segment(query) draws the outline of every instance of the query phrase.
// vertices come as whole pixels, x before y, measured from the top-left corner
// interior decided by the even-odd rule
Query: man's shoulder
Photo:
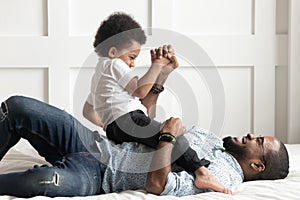
[[[196,137],[199,137],[199,139],[202,137],[206,138],[210,138],[216,140],[220,139],[221,138],[214,133],[209,130],[204,128],[200,128],[195,126],[193,126],[187,130],[187,134],[190,135],[192,135]]]
[[[212,149],[217,148],[222,148],[223,146],[222,140],[220,137],[208,130],[203,128],[198,128],[194,126],[195,127],[190,128],[185,135],[190,143],[191,147],[197,151],[204,151],[207,153],[211,151]]]

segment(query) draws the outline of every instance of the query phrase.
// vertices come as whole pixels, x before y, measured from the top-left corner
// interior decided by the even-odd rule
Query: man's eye
[[[262,144],[264,140],[263,137],[257,137],[257,141],[261,144]]]
[[[261,143],[261,141],[258,137],[257,139],[257,142],[260,143]]]

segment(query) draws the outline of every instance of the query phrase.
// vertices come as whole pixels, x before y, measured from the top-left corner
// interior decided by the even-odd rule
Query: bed
[[[282,180],[268,181],[263,181],[245,182],[236,188],[232,188],[235,194],[233,196],[220,193],[212,192],[189,196],[181,197],[184,200],[194,200],[219,199],[223,200],[234,199],[243,200],[250,199],[260,200],[288,199],[286,200],[300,199],[300,144],[288,144],[287,146],[290,157],[290,172],[287,178]],[[36,164],[45,164],[45,162],[27,142],[22,141],[11,149],[0,163],[0,173],[5,173],[23,170],[31,167]],[[83,197],[61,198],[53,198],[56,199],[70,199],[74,200],[81,199],[104,200],[124,199],[147,200],[180,199],[177,197],[169,196],[157,196],[141,191],[125,191],[121,193],[115,193],[95,196]],[[22,199],[11,196],[0,196],[0,200]],[[52,198],[38,196],[29,199],[54,199]]]

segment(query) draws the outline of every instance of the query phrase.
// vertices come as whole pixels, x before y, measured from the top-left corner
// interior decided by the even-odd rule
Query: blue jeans
[[[13,96],[1,104],[0,113],[0,161],[12,146],[13,146],[22,138],[26,139],[36,149],[38,153],[48,161],[52,165],[34,167],[23,172],[9,173],[0,175],[0,195],[11,195],[21,197],[30,197],[40,195],[53,197],[58,196],[84,196],[101,194],[101,165],[95,142],[95,133],[83,126],[74,118],[64,111],[47,104],[34,99],[18,96]]]

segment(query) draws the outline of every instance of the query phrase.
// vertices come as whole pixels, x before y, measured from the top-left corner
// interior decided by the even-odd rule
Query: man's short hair
[[[288,175],[289,171],[289,159],[288,152],[285,146],[281,141],[280,143],[280,147],[278,151],[272,150],[265,154],[265,165],[266,167],[264,171],[265,172],[259,173],[260,174],[258,179],[267,180],[271,180],[282,179],[286,177]]]
[[[101,24],[96,34],[95,39],[93,45],[95,47],[95,51],[100,55],[107,57],[108,51],[111,47],[115,47],[121,49],[132,42],[132,40],[136,41],[141,45],[145,44],[146,40],[146,36],[139,23],[135,21],[132,17],[127,14],[120,12],[116,12],[111,15],[105,20]],[[111,39],[107,41],[110,37]]]

